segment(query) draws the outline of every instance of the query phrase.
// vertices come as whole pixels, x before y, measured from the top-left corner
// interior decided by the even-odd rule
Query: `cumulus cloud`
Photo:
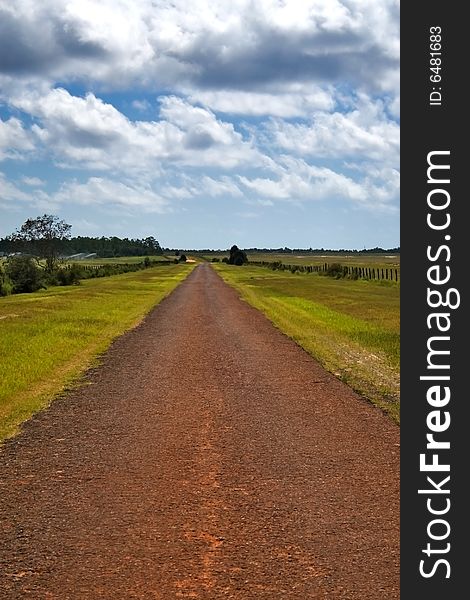
[[[312,165],[301,159],[285,156],[278,162],[275,176],[263,178],[249,178],[241,175],[239,179],[242,185],[259,197],[274,200],[283,200],[303,202],[308,201],[325,201],[337,199],[342,199],[351,202],[353,206],[378,211],[387,211],[396,212],[399,186],[399,176],[397,171],[393,169],[380,169],[370,170],[367,176],[358,179],[354,179],[329,168]]]
[[[200,88],[255,90],[271,82],[348,80],[375,89],[394,84],[393,71],[397,68],[398,48],[389,41],[391,36],[397,37],[399,19],[396,3],[392,1],[378,2],[363,0],[343,2],[336,0],[266,0],[254,3],[248,0],[240,0],[232,2],[196,0],[189,6],[182,0],[177,0],[164,11],[156,10],[163,18],[154,17],[151,39],[157,54],[163,53],[190,67],[188,78]]]
[[[135,100],[131,102],[132,107],[139,111],[144,112],[148,111],[151,109],[151,105],[148,101],[144,99],[145,100]]]
[[[258,165],[267,160],[255,149],[251,141],[244,140],[241,134],[235,130],[233,124],[218,120],[212,112],[206,109],[194,106],[177,97],[161,97],[160,121],[132,121],[114,107],[90,93],[83,98],[71,95],[66,89],[56,88],[44,95],[35,93],[24,94],[10,100],[14,106],[36,117],[39,122],[32,127],[32,131],[40,142],[52,152],[61,164],[79,166],[93,169],[148,170],[156,163],[167,162],[193,166],[217,166],[230,169],[243,164]]]
[[[16,159],[24,157],[24,153],[34,150],[34,145],[32,137],[28,131],[23,126],[22,122],[16,118],[9,118],[8,120],[4,121],[0,119],[0,160],[4,160],[8,158],[12,159]]]
[[[15,184],[8,180],[2,172],[0,172],[0,206],[10,209],[10,208],[14,207],[17,201],[25,202],[30,199],[28,195],[16,187]]]
[[[47,173],[35,169],[19,171],[10,182],[0,176],[0,193],[9,206],[23,202],[51,209],[71,204],[119,211],[163,212],[184,206],[184,201],[228,198],[266,207],[281,202],[301,203],[346,200],[350,207],[393,212],[397,210],[399,179],[399,0],[192,0],[41,0],[0,1],[0,160],[42,161]],[[23,173],[41,173],[41,177],[22,177]],[[81,180],[69,180],[80,168]]]
[[[193,103],[200,103],[215,111],[235,115],[260,116],[274,116],[283,118],[304,117],[317,110],[331,110],[334,106],[334,100],[331,91],[316,86],[307,90],[307,86],[289,86],[292,90],[287,92],[283,90],[279,92],[255,92],[218,90],[214,91],[196,91],[189,94],[189,100]]]
[[[222,196],[223,197],[229,196],[236,197],[242,197],[243,194],[239,187],[231,177],[224,176],[219,179],[215,179],[207,176],[205,176],[200,179],[199,184],[197,189],[199,189],[201,194],[216,197]]]
[[[37,177],[33,177],[23,176],[21,179],[22,183],[23,183],[28,186],[33,187],[40,187],[45,185],[45,181]]]
[[[398,166],[400,133],[398,124],[387,116],[384,103],[380,100],[373,101],[364,95],[357,100],[354,110],[345,113],[337,112],[330,113],[324,112],[315,113],[310,123],[294,124],[279,120],[272,120],[266,127],[269,141],[280,148],[300,155],[333,158],[355,158],[359,160],[375,160]]]
[[[0,4],[0,72],[26,77],[39,75],[57,80],[90,79],[117,88],[132,81],[144,86],[190,83],[202,88],[257,90],[269,83],[300,81],[334,82],[340,79],[373,89],[392,89],[398,82],[396,74],[398,63],[398,3],[393,0],[291,0],[263,0],[254,3],[250,0],[195,0],[188,4],[187,0],[175,0],[170,3],[160,0],[44,0],[40,3],[18,0],[15,4]]]
[[[99,177],[91,177],[85,182],[72,181],[64,183],[59,190],[50,198],[59,204],[76,204],[86,206],[105,206],[131,211],[137,209],[149,213],[163,213],[169,210],[169,202],[149,187],[140,186],[136,184],[126,183]]]

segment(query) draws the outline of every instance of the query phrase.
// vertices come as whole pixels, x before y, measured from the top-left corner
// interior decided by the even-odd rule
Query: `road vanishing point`
[[[305,600],[309,599],[388,600],[399,599],[399,428],[392,420],[347,387],[237,295],[208,264],[201,264],[135,328],[116,340],[83,382],[26,423],[18,436],[5,442],[0,451],[0,599],[62,600],[196,599],[205,600]]]

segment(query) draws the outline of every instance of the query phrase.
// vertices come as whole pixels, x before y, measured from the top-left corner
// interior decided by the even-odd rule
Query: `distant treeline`
[[[114,237],[93,237],[80,236],[67,239],[60,240],[60,252],[65,256],[81,253],[85,253],[90,254],[94,253],[99,257],[105,258],[127,256],[145,256],[158,255],[164,253],[159,243],[154,237],[148,237],[144,239],[134,239]],[[20,252],[27,253],[33,246],[33,242],[15,240],[7,237],[0,240],[0,253],[8,254]]]
[[[338,254],[392,254],[400,254],[400,247],[390,248],[386,249],[378,247],[367,249],[358,250],[356,249],[343,249],[335,250],[320,248],[290,248],[286,247],[280,248],[256,248],[244,248],[243,250],[248,254],[252,253],[275,254],[291,254],[295,253],[300,254],[329,254],[333,255]],[[217,253],[228,252],[228,250],[198,249],[200,250],[185,250],[185,252],[195,253],[199,254],[204,253]]]

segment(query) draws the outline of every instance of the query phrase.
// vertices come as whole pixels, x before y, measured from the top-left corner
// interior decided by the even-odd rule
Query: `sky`
[[[397,0],[101,0],[0,0],[0,237],[9,235],[28,218],[51,213],[72,224],[72,235],[142,238],[153,235],[165,248],[281,247],[338,249],[391,248],[399,245],[399,4]]]

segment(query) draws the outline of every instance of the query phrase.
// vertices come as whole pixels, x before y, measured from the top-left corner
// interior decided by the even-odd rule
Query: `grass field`
[[[331,253],[325,252],[325,254],[311,253],[270,253],[256,252],[247,254],[249,262],[275,262],[279,261],[285,264],[294,265],[318,265],[338,263],[344,266],[359,267],[382,268],[387,268],[400,269],[400,254],[362,253],[348,252],[342,253]],[[228,256],[230,252],[225,252],[201,253],[197,255],[209,261],[213,258],[221,259]]]
[[[399,365],[400,355],[399,312],[400,293],[398,284],[388,281],[374,281],[341,279],[337,280],[319,275],[272,271],[266,268],[246,265],[241,268],[215,263],[214,267],[225,280],[236,288],[244,299],[263,312],[280,329],[295,340],[329,370],[390,415],[395,421],[399,423]]]
[[[159,267],[105,278],[85,280],[79,286],[55,287],[32,294],[20,294],[0,299],[0,440],[15,433],[19,424],[36,412],[48,405],[53,397],[72,384],[83,371],[92,364],[98,354],[102,353],[116,337],[139,323],[146,313],[184,279],[193,267],[189,265],[176,265],[163,268]]]
[[[265,261],[269,262],[280,261],[286,264],[315,265],[321,265],[325,263],[339,263],[345,266],[384,267],[395,268],[399,268],[400,264],[400,254],[360,254],[356,253],[332,254],[314,254],[258,253],[249,254],[247,254],[249,261]]]
[[[154,256],[129,256],[123,257],[101,258],[100,257],[82,260],[74,260],[66,261],[66,264],[74,263],[85,266],[93,265],[112,264],[134,264],[143,262],[148,257],[151,261],[166,262],[173,261],[173,257],[166,257],[162,255],[156,255]]]

